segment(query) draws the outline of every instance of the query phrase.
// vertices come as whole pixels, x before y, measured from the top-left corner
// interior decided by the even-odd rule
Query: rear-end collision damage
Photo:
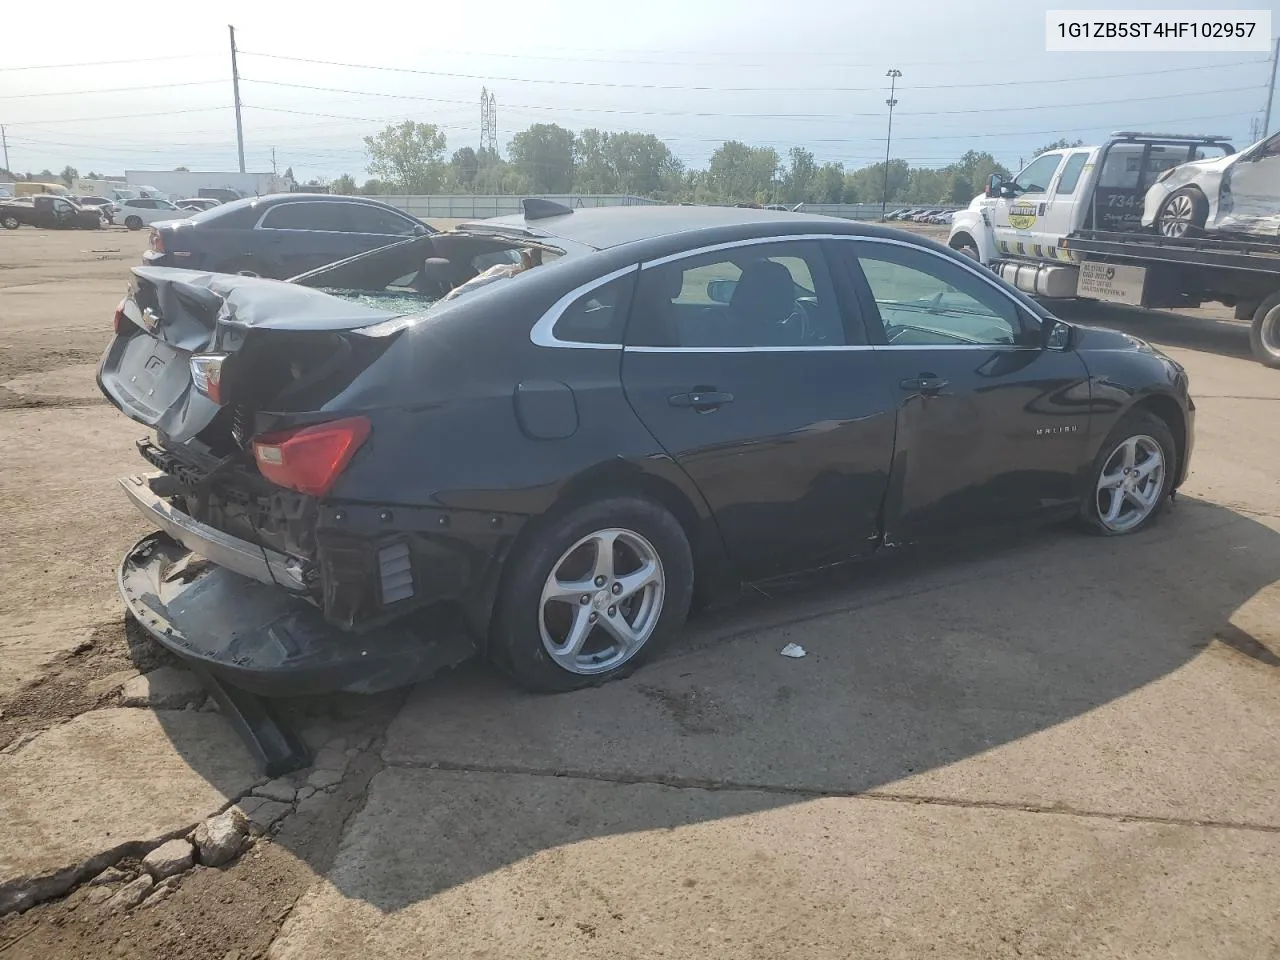
[[[159,530],[130,549],[119,571],[120,591],[133,615],[161,645],[245,689],[272,695],[339,690],[368,693],[407,683],[470,657],[475,648],[458,615],[520,520],[380,501],[367,483],[341,483],[352,462],[393,440],[402,413],[382,371],[363,378],[409,325],[402,309],[382,309],[293,283],[141,266],[114,319],[116,335],[99,365],[99,388],[126,414],[155,432],[136,445],[153,472],[120,480],[133,505]]]

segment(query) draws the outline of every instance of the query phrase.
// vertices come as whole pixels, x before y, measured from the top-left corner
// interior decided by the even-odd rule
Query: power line
[[[241,55],[300,63],[491,82],[533,83],[568,86],[698,92],[812,93],[821,92],[845,93],[854,92],[878,92],[881,87],[738,87],[624,83],[604,81],[570,80],[483,75],[317,59],[247,51],[241,51]],[[1132,77],[1162,75],[1269,62],[1265,60],[1252,59],[1232,63],[1170,68],[1117,74],[1052,78],[1031,78],[1024,80],[953,84],[925,84],[910,88],[914,90],[972,88],[1084,82],[1091,80],[1127,79]]]
[[[153,57],[134,57],[122,60],[96,61],[90,61],[67,63],[0,67],[0,72],[8,72],[105,66],[194,59],[212,56],[208,54],[182,54]]]
[[[166,116],[233,109],[230,104],[209,107],[189,108],[129,114],[123,115],[99,116],[53,120],[8,122],[9,126],[17,127],[34,126],[44,126],[86,122]]]
[[[152,83],[146,85],[112,88],[101,88],[82,90],[0,95],[0,100],[7,100],[108,93],[114,93],[147,90],[151,91],[156,89],[156,85]],[[176,83],[165,83],[165,89],[216,84],[224,83],[224,79],[207,80]]]
[[[648,116],[662,116],[838,122],[854,118],[877,118],[881,113],[793,114],[751,114],[704,111],[676,111],[642,110],[608,107],[578,107],[508,104],[509,109],[535,110],[562,113],[582,112]],[[1106,101],[1093,100],[1074,103],[1011,107],[909,112],[900,116],[923,117],[1033,111],[1134,103],[1252,91],[1254,86],[1197,91],[1193,94],[1165,94],[1148,97],[1132,97]],[[243,82],[328,93],[451,104],[464,104],[468,101],[409,94],[398,94],[273,81],[242,77]]]

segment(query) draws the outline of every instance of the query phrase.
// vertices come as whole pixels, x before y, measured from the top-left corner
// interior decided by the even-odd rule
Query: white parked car
[[[175,202],[178,207],[186,210],[195,211],[201,211],[209,209],[219,205],[220,201],[210,198],[200,198],[192,198],[180,199]]]
[[[182,209],[169,201],[155,198],[138,197],[120,200],[114,218],[116,223],[122,223],[131,230],[137,230],[157,222],[167,220],[183,219],[191,215],[194,211]]]
[[[1201,232],[1237,233],[1280,238],[1280,133],[1232,155],[1188,162],[1165,171],[1146,193],[1142,223],[1165,236],[1176,238]]]

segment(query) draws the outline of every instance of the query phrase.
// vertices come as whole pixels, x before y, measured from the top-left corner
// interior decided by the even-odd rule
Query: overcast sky
[[[292,166],[297,176],[366,175],[362,136],[405,118],[436,123],[448,133],[449,149],[478,144],[481,85],[496,90],[501,150],[514,133],[535,122],[655,133],[688,165],[702,166],[720,141],[732,138],[785,151],[795,144],[852,168],[875,162],[885,152],[887,68],[901,69],[891,153],[916,165],[942,166],[969,148],[985,149],[1013,168],[1037,146],[1063,136],[1093,142],[1116,128],[1223,134],[1242,146],[1264,107],[1270,68],[1266,54],[1044,53],[1044,11],[1072,6],[1064,2],[969,0],[658,0],[629,4],[608,0],[540,0],[530,3],[304,3],[225,2],[115,7],[71,1],[47,7],[13,3],[0,17],[6,39],[31,31],[29,44],[5,43],[0,62],[0,122],[6,126],[10,164],[18,172],[72,166],[116,174],[128,169],[237,169],[227,22],[238,29],[247,169],[262,170]],[[1217,8],[1224,3],[1128,0],[1126,8]],[[1280,0],[1243,0],[1231,6],[1269,9],[1280,29]],[[1280,127],[1280,101],[1271,128]]]

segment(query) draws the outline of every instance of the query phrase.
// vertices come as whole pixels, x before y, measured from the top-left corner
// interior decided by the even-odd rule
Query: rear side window
[[[1074,193],[1078,185],[1083,170],[1088,157],[1088,153],[1076,153],[1069,157],[1061,175],[1055,191],[1055,195],[1070,195]]]
[[[346,222],[341,208],[346,204],[307,202],[282,203],[268,211],[261,225],[266,229],[287,229],[336,232],[346,229]]]
[[[633,346],[680,348],[772,348],[844,345],[845,339],[843,324],[820,244],[810,241],[784,241],[775,243],[755,244],[688,257],[643,269],[639,283],[628,341]]]
[[[360,233],[397,236],[410,236],[414,234],[416,224],[394,211],[371,205],[347,204],[347,213],[350,231]]]
[[[553,327],[553,336],[561,342],[612,345],[621,345],[635,277],[632,271],[581,296],[565,309]]]

